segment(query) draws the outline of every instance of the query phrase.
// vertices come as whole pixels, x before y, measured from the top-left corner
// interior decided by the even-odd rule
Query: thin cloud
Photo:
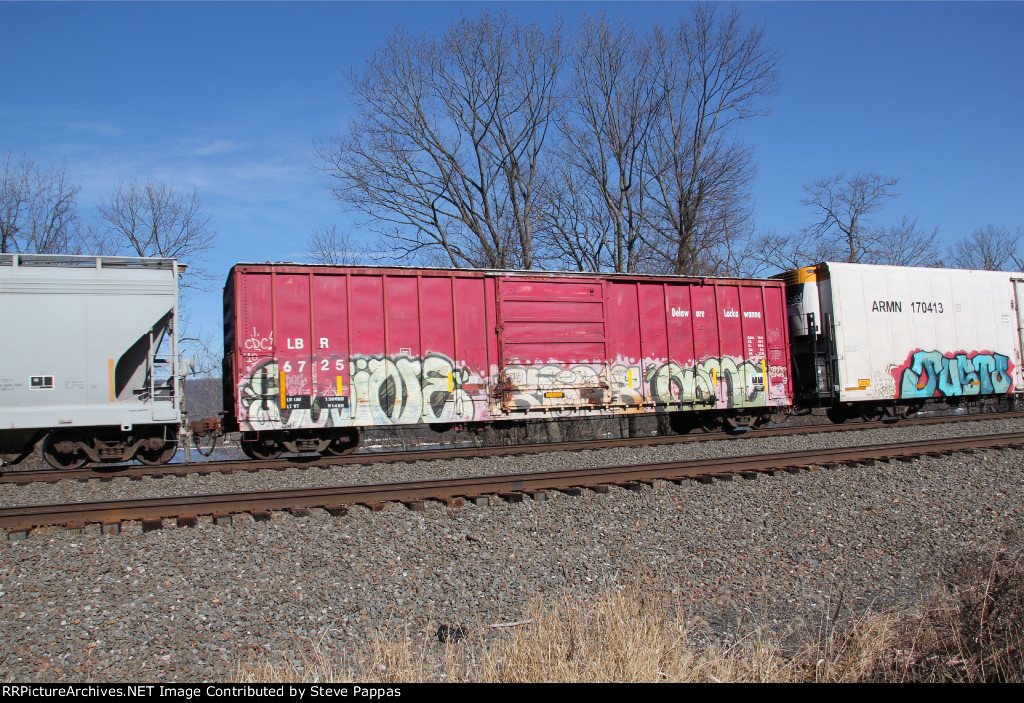
[[[125,134],[124,130],[117,126],[109,123],[89,122],[74,122],[65,124],[66,128],[81,132],[89,132],[105,136],[116,137],[120,137]]]
[[[198,156],[217,156],[245,151],[251,149],[251,143],[247,142],[240,142],[229,140],[217,140],[192,149],[192,154]]]

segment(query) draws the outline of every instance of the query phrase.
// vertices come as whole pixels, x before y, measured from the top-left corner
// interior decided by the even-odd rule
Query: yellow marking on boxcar
[[[454,390],[454,386],[453,373],[449,373],[448,376],[448,388],[449,392],[453,392]]]
[[[790,270],[775,276],[775,278],[783,278],[785,285],[797,285],[817,281],[817,266]]]
[[[280,375],[279,389],[280,405],[280,409],[286,409],[286,373],[281,370]]]
[[[113,358],[109,358],[108,363],[109,398],[110,402],[116,402],[115,377],[115,362]]]
[[[545,398],[560,398],[564,397],[564,392],[545,392]]]
[[[344,388],[343,381],[343,377],[339,374],[336,379],[337,393],[338,396],[344,396],[343,389]]]

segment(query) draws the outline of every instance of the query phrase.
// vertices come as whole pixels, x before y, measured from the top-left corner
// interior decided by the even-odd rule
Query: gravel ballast
[[[378,630],[405,630],[429,644],[439,623],[465,625],[471,632],[520,619],[531,596],[573,591],[591,595],[636,577],[655,578],[695,607],[712,629],[726,637],[748,624],[785,625],[797,619],[816,623],[838,595],[860,612],[912,602],[930,579],[963,553],[994,543],[1021,527],[1024,514],[1024,451],[1006,450],[682,487],[660,481],[639,493],[614,488],[607,494],[549,495],[546,501],[451,508],[430,502],[422,513],[394,504],[377,513],[358,506],[339,518],[315,509],[308,518],[276,513],[268,523],[237,515],[230,527],[215,526],[205,517],[195,529],[175,528],[143,533],[139,523],[126,523],[120,535],[103,535],[95,525],[78,534],[55,528],[36,529],[23,541],[0,540],[0,672],[7,681],[172,681],[231,680],[263,658],[299,661],[311,651],[355,651]],[[571,468],[874,443],[1021,430],[1021,419],[927,426],[572,453],[328,469],[313,468],[219,476],[1,487],[3,505],[245,490]]]

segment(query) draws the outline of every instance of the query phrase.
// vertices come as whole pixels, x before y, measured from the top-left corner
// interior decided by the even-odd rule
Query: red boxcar
[[[426,269],[391,267],[333,267],[291,264],[238,264],[231,270],[225,288],[225,383],[227,428],[243,431],[243,447],[256,456],[273,456],[283,449],[342,453],[358,444],[358,427],[429,424],[438,427],[543,417],[671,411],[676,427],[686,427],[690,418],[739,425],[766,421],[772,411],[792,405],[784,284],[780,281]]]

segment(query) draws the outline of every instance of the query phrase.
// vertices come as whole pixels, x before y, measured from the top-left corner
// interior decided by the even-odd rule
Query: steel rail
[[[465,447],[389,452],[368,452],[336,457],[305,456],[266,460],[229,460],[149,466],[138,465],[118,466],[90,465],[79,469],[59,470],[24,470],[0,472],[0,484],[26,485],[40,482],[53,483],[63,480],[96,480],[107,481],[121,477],[131,478],[177,476],[259,470],[355,465],[475,458],[486,456],[513,456],[556,451],[582,451],[671,444],[701,441],[716,441],[791,435],[867,430],[893,426],[891,422],[873,421],[850,424],[828,424],[781,427],[748,431],[738,434],[713,433],[593,440],[507,446]],[[1024,417],[1024,412],[982,414],[973,416],[949,416],[907,419],[900,422],[902,426],[925,425],[1005,419]]]
[[[93,523],[107,524],[130,520],[157,521],[177,516],[180,524],[195,524],[196,515],[228,516],[233,513],[265,514],[271,511],[323,508],[333,513],[342,513],[351,505],[378,506],[388,502],[404,502],[412,506],[426,500],[447,500],[496,494],[522,497],[524,493],[576,489],[609,484],[637,488],[638,484],[659,479],[671,480],[705,476],[747,474],[777,469],[870,462],[878,460],[946,454],[983,448],[1024,447],[1024,432],[951,438],[944,440],[928,440],[748,456],[738,456],[637,465],[425,480],[398,483],[370,484],[118,500],[67,504],[18,506],[0,509],[0,527],[11,531],[26,531],[40,526],[61,524],[77,526]]]

